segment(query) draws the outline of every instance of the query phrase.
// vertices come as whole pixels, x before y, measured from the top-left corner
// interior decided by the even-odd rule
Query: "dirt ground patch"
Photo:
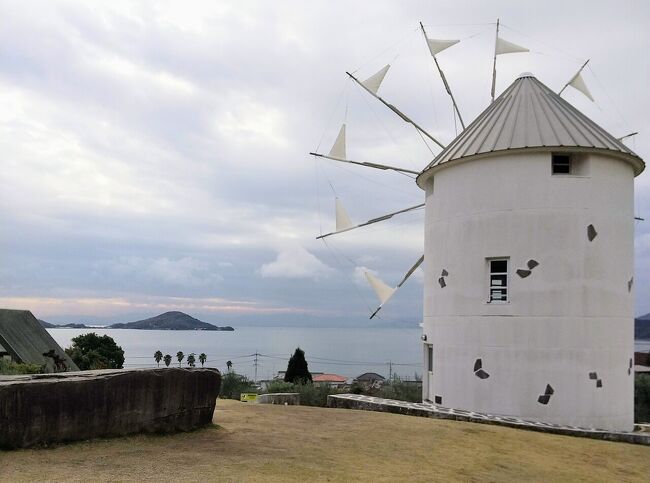
[[[51,448],[0,452],[0,481],[6,481],[251,481],[535,481],[647,481],[650,474],[650,447],[537,433],[494,426],[361,411],[293,406],[274,406],[218,400],[214,421],[217,426],[189,433],[161,436],[148,435],[82,442]]]

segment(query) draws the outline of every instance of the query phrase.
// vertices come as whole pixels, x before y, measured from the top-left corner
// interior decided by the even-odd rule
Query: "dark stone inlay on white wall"
[[[439,283],[441,288],[445,288],[446,287],[446,283],[444,278],[442,277],[441,276],[438,280],[438,284]]]
[[[593,224],[589,224],[587,228],[587,232],[588,238],[590,242],[594,240],[598,234]]]
[[[445,269],[443,269],[441,273],[441,277],[445,277],[449,275],[448,271]]]
[[[547,384],[547,385],[543,394],[538,397],[538,402],[545,405],[550,401],[550,397],[554,394],[554,390],[550,384]]]
[[[434,403],[437,404],[442,404],[442,397],[437,395],[434,398]]]
[[[539,264],[536,260],[532,259],[530,259],[527,263],[528,268],[531,270],[535,268],[535,267],[539,265]]]
[[[517,269],[516,272],[521,278],[525,278],[529,276],[531,273],[531,271],[529,270],[521,269]]]

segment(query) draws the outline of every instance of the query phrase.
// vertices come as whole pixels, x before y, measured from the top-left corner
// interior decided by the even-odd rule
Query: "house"
[[[423,354],[424,366],[423,399],[448,407],[490,414],[498,414],[555,424],[619,431],[632,431],[634,426],[634,315],[634,180],[646,166],[637,154],[529,73],[523,73],[418,175],[417,184],[425,193],[425,220]]]
[[[334,374],[320,374],[312,375],[313,379],[313,383],[319,385],[326,385],[331,387],[338,388],[346,385],[347,381],[347,377]]]
[[[376,373],[372,372],[368,372],[360,375],[355,378],[353,382],[361,384],[367,387],[380,387],[386,379],[384,377]]]
[[[0,357],[7,358],[18,363],[35,364],[43,367],[44,372],[54,372],[77,371],[80,370],[65,352],[42,326],[30,311],[20,310],[0,309]]]

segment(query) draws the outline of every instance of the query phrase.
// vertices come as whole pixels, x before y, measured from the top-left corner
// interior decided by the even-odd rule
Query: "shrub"
[[[642,374],[635,374],[635,423],[650,423],[650,374]]]
[[[241,393],[252,392],[256,392],[257,389],[253,382],[249,380],[246,376],[240,375],[232,371],[222,375],[220,395],[221,398],[231,399],[235,399],[239,400]]]
[[[296,385],[292,383],[281,380],[273,380],[267,387],[265,391],[267,393],[279,393],[292,392],[296,392]]]
[[[265,391],[267,393],[280,393],[291,392],[300,394],[300,404],[306,406],[312,406],[327,407],[327,395],[340,394],[345,391],[326,385],[315,384],[311,383],[291,383],[278,380],[270,383]]]
[[[383,398],[400,400],[412,402],[422,402],[422,388],[420,384],[406,382],[401,380],[398,376],[383,383],[376,396]]]
[[[31,364],[17,363],[13,361],[2,358],[0,358],[0,374],[7,375],[35,374],[41,373],[44,367],[36,364]]]

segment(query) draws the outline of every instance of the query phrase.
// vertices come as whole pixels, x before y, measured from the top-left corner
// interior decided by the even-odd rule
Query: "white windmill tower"
[[[646,167],[640,157],[530,74],[522,74],[417,176],[417,185],[425,191],[425,253],[394,289],[368,273],[368,278],[380,300],[382,306],[424,260],[425,275],[423,333],[424,372],[423,399],[455,409],[518,417],[551,423],[612,430],[633,430],[633,296],[634,178]],[[422,205],[408,208],[355,226],[337,201],[337,233],[380,221]],[[387,67],[361,85],[407,122],[424,131],[400,111],[376,95],[386,71]],[[345,131],[343,127],[328,158],[347,162],[344,149]],[[500,38],[497,25],[496,55],[527,50]],[[583,66],[568,84],[592,98],[580,75]],[[427,41],[434,59],[441,41]],[[370,167],[401,170],[397,167],[355,162]],[[447,91],[452,94],[440,70]]]

